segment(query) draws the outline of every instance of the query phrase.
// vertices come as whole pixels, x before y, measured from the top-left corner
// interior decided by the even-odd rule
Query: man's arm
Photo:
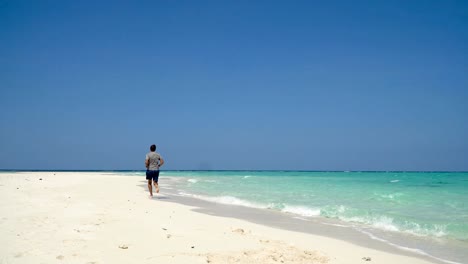
[[[146,156],[145,162],[145,166],[148,170],[149,166],[149,158],[150,157]]]
[[[161,156],[160,159],[159,167],[160,167],[164,164],[164,160]]]

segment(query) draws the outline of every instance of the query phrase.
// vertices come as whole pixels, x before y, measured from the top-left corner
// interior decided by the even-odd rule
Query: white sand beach
[[[0,263],[170,263],[340,263],[344,264],[363,263],[409,263],[414,264],[433,263],[421,258],[375,250],[332,238],[274,228],[238,219],[215,216],[194,211],[194,207],[171,202],[161,187],[162,197],[149,199],[147,190],[141,186],[146,184],[144,177],[124,176],[99,173],[71,172],[20,172],[20,173],[0,173]]]

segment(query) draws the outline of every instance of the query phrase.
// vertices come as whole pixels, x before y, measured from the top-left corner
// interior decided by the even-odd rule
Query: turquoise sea
[[[214,202],[281,211],[291,216],[305,220],[315,218],[334,219],[345,225],[356,228],[382,240],[392,239],[396,235],[434,241],[440,245],[454,243],[459,247],[468,249],[468,172],[319,172],[297,171],[161,171],[161,184],[171,183],[165,187],[174,194],[202,199]],[[424,253],[425,248],[421,249],[416,245],[413,249]]]
[[[309,172],[277,171],[172,171],[161,173],[161,176],[181,176],[185,178],[179,182],[180,194],[192,195],[216,202],[262,208],[269,208],[305,217],[321,216],[328,218],[335,218],[348,222],[358,222],[386,230],[411,233],[415,235],[451,238],[468,241],[468,173],[426,172]]]

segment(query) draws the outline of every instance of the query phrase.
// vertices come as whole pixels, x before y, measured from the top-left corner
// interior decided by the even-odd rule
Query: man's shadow
[[[172,199],[166,194],[163,196],[161,196],[154,192],[154,185],[153,188],[153,198],[159,200],[167,200]],[[147,181],[145,180],[141,181],[142,184],[138,184],[135,186],[138,186],[142,188],[145,192],[149,192],[148,189],[147,185]]]

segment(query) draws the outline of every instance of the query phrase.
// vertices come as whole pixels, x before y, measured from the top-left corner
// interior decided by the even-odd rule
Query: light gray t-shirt
[[[158,166],[161,157],[159,153],[153,152],[149,152],[146,156],[146,160],[149,160],[149,170],[158,170],[159,167]]]

